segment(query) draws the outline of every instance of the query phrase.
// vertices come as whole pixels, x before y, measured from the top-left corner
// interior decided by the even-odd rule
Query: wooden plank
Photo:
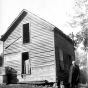
[[[25,23],[30,21],[35,25],[39,26],[39,27],[47,29],[45,28],[49,27],[45,25],[40,23],[41,22],[39,22],[35,20],[33,20],[33,18],[26,16],[24,20],[23,19],[23,24],[25,21]]]
[[[41,53],[52,52],[53,50],[42,51],[30,50],[30,53],[39,54]],[[6,49],[4,55],[8,55],[6,54],[10,55],[8,54],[19,53],[20,52],[21,54],[21,51],[18,51],[8,52]],[[27,52],[27,50],[25,51],[24,49],[24,52]],[[28,50],[28,52],[29,52],[29,51]]]
[[[41,62],[50,61],[54,60],[54,55],[52,56],[46,57],[48,56],[43,57],[39,56],[41,57],[32,57],[34,58],[29,57],[31,58],[31,62]]]
[[[31,73],[33,74],[29,75],[26,75],[25,77],[25,81],[28,80],[29,81],[30,80],[34,80],[32,81],[37,80],[35,81],[42,80],[46,80],[51,81],[49,80],[54,81],[55,81],[55,65],[49,65],[51,66],[46,65],[48,66],[43,66],[39,67],[31,68],[32,69]],[[53,80],[52,78],[53,76]],[[27,79],[28,78],[30,79]],[[48,78],[48,79],[47,80],[47,78]]]
[[[21,25],[18,26],[16,29],[17,31],[12,32],[12,34],[9,36],[10,38],[15,38],[16,37],[16,34],[20,35],[22,33],[22,30],[19,32],[19,30],[18,29],[22,29],[22,22]],[[37,25],[39,27],[39,25]],[[25,22],[23,24],[25,23]],[[17,29],[17,28],[19,28]],[[26,19],[25,19],[26,20]],[[28,22],[29,22],[29,21]],[[41,28],[41,27],[40,27]],[[38,29],[38,28],[37,28]],[[48,31],[47,32],[48,32]],[[16,33],[15,32],[16,32]],[[21,32],[21,33],[20,33]]]
[[[53,25],[41,18],[31,13],[29,13],[25,16],[27,17],[31,17],[30,18],[35,20],[41,23],[42,24],[46,25],[47,26],[54,27],[54,25]]]
[[[50,35],[52,36],[48,35],[42,33],[44,32],[41,33],[37,32],[33,32],[32,34],[31,32],[31,37],[37,36],[35,37],[40,37],[40,36],[46,39],[52,39],[50,40],[54,39],[52,37],[54,36]]]
[[[49,27],[52,28],[50,27],[54,28],[54,26],[47,22],[38,18],[35,18],[38,16],[34,16],[34,17],[29,15],[25,16],[28,18],[26,19],[29,19],[34,22],[38,23],[39,26],[39,24],[45,27]]]
[[[40,65],[31,65],[32,68],[44,67],[50,66],[55,64],[53,62],[52,64]]]
[[[32,29],[42,31],[46,33],[51,34],[54,32],[48,28],[42,28],[41,26],[35,25],[32,21],[31,23],[31,29],[30,30],[32,30]]]
[[[57,46],[61,46],[59,47],[63,48],[64,51],[70,54],[74,54],[74,49],[72,44],[71,44],[62,37],[61,36],[56,34],[57,38],[56,36],[56,44],[60,44]]]
[[[40,42],[44,43],[45,41],[45,44],[49,43],[49,45],[53,45],[53,43],[52,38],[50,41],[49,38],[42,38],[44,37],[40,38],[41,36],[36,37],[38,36],[34,37],[31,41],[34,45],[35,41],[36,43],[40,43]]]
[[[46,56],[44,57],[38,56],[40,57],[32,57],[32,59],[30,55],[31,60],[31,62],[35,62],[33,61],[37,62],[42,61],[49,61],[54,60],[54,55],[50,56]]]
[[[17,69],[17,73],[21,74],[21,70],[20,72],[21,68],[21,54],[19,53],[14,53],[12,54],[6,55],[4,56],[5,60],[4,61],[4,66],[6,66],[13,67],[16,71]]]
[[[53,47],[49,47],[37,45],[26,46],[24,47],[16,45],[14,46],[10,46],[8,50],[10,49],[11,50],[15,49],[17,50],[24,51],[22,50],[27,50],[27,51],[32,49],[36,49],[34,50],[38,49],[42,51],[51,50],[53,49]]]
[[[31,50],[30,54],[32,58],[32,55],[38,57],[36,56],[41,56],[41,57],[45,56],[49,56],[54,54],[54,51],[42,52],[32,52]]]
[[[16,40],[16,42],[17,42],[17,41]]]
[[[31,61],[31,65],[33,66],[34,65],[39,65],[37,66],[41,65],[45,65],[49,64],[49,65],[55,62],[53,61],[55,60],[51,60],[49,61],[38,61],[40,62],[36,61]]]
[[[17,66],[21,67],[19,66],[21,66],[21,62],[19,62],[7,61],[9,62],[5,61],[5,64]]]
[[[34,42],[38,43],[42,42],[43,44],[45,41],[45,45],[47,43],[52,44],[53,43],[52,38],[50,41],[49,38],[44,38],[46,37],[39,38],[42,36],[37,36],[33,38],[32,37],[31,42],[35,43]],[[14,39],[10,41],[7,43],[5,43],[4,47],[8,45],[17,39],[18,38]],[[19,44],[22,45],[22,41],[21,43],[22,40],[22,36],[20,39],[15,42]],[[43,39],[42,40],[42,38],[43,38]]]
[[[38,53],[42,52],[46,52],[53,51],[53,49],[47,50],[45,50],[37,48],[30,48],[26,49],[24,48],[22,49],[18,49],[14,50],[16,49],[11,50],[9,49],[10,50],[5,50],[4,54],[8,54],[21,52],[27,52],[28,50],[28,53],[30,49],[30,52],[40,52]],[[22,48],[22,47],[21,46],[21,48]]]
[[[46,37],[52,39],[53,35],[54,34],[43,33],[45,32],[39,32],[34,30],[32,31],[31,32],[31,37],[37,36],[41,36],[42,35],[44,37],[48,36]]]
[[[4,51],[4,54],[8,54],[11,53],[9,54],[14,53],[23,52],[27,52],[28,50],[28,53],[30,49],[30,52],[40,52],[38,53],[42,52],[46,52],[53,51],[53,49],[45,50],[37,48],[30,48],[26,49],[21,47],[23,49],[18,49],[14,50],[16,49],[11,50],[9,49]]]
[[[31,23],[31,27],[35,27],[37,30],[39,28],[40,29],[45,29],[45,31],[48,30],[46,31],[50,31],[54,29],[48,26],[43,26],[43,24],[38,24],[40,23],[36,22],[35,21],[28,18],[25,18],[22,22],[22,24],[27,23],[30,21]],[[37,28],[36,28],[36,27],[37,27]]]
[[[23,46],[18,43],[12,45],[7,49],[9,50],[18,49],[16,50],[28,49],[26,50],[33,49],[37,48],[41,50],[46,50],[46,49],[50,50],[54,48],[51,46],[42,46],[45,44],[41,45],[43,44],[30,44],[30,47],[29,45],[25,45]]]
[[[54,53],[49,52],[49,53],[44,52],[44,55],[40,54],[41,53],[34,54],[30,54],[31,59],[32,58],[37,57],[35,58],[40,58],[51,57],[52,56],[53,58],[54,54]]]
[[[54,61],[50,62],[48,62],[44,64],[45,63],[39,64],[33,63],[32,62],[31,67],[35,67],[46,66],[54,65]]]
[[[34,76],[38,75],[36,76],[45,76],[49,74],[54,75],[55,74],[54,70],[55,71],[54,67],[55,69],[55,65],[51,65],[49,66],[42,67],[34,68],[32,70],[32,75]]]

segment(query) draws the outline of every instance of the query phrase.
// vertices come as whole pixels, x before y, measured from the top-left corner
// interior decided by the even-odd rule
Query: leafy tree
[[[83,31],[78,32],[75,36],[76,40],[75,38],[75,42],[77,45],[81,43],[82,41],[84,45],[84,48],[82,49],[87,50],[88,46],[88,0],[74,0],[75,2],[75,4],[73,8],[75,14],[71,16],[72,15],[70,14],[68,15],[72,17],[71,18],[71,19],[68,23],[71,27],[75,27],[80,26],[82,30]]]
[[[87,75],[87,71],[88,69],[86,65],[88,64],[86,63],[88,58],[87,59],[86,55],[84,56],[83,54],[83,56],[80,54],[76,52],[81,42],[82,43],[83,43],[84,46],[80,49],[83,49],[86,54],[88,54],[88,0],[73,0],[75,1],[74,10],[75,14],[72,16],[71,17],[72,17],[70,22],[68,22],[70,26],[74,28],[75,27],[80,26],[82,30],[75,35],[71,33],[71,34],[68,35],[75,41],[75,47],[76,51],[75,49],[76,55],[76,59],[78,60],[79,64],[80,65],[84,67],[85,68],[81,69],[81,74],[82,78],[86,81]],[[68,15],[70,16],[70,14]]]
[[[87,81],[87,58],[86,54],[87,54],[85,51],[87,51],[88,47],[87,43],[88,45],[88,42],[86,42],[87,37],[85,36],[86,32],[87,31],[81,31],[79,32],[75,35],[72,33],[69,34],[69,37],[75,41],[75,45],[74,43],[75,49],[75,59],[80,68],[80,78],[81,76],[80,81],[82,83],[86,83]],[[85,46],[80,49],[84,50],[84,52],[79,52],[78,51],[78,50],[80,43],[84,43],[82,44]]]

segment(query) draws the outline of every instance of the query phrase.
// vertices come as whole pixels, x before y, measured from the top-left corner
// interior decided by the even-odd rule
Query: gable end
[[[25,12],[24,10],[18,18],[17,17],[15,21],[13,21],[13,22],[10,26],[7,31],[3,36],[2,34],[2,38],[0,40],[2,41],[6,41],[6,40],[8,37],[18,25],[23,19],[27,14],[26,10]]]

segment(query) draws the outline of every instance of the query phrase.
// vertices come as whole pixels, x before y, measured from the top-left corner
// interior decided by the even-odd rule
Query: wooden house
[[[24,82],[29,81],[41,81],[46,80],[49,82],[56,82],[61,80],[65,80],[64,81],[68,79],[69,70],[72,60],[74,60],[74,46],[73,41],[60,30],[58,28],[44,20],[33,14],[25,10],[22,10],[21,12],[12,23],[9,27],[6,33],[1,37],[1,41],[3,41],[4,57],[4,67],[7,66],[11,67],[17,70],[17,76],[19,80],[19,82],[24,81]]]

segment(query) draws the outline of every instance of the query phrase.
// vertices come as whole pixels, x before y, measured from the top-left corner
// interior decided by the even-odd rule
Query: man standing
[[[72,65],[70,68],[69,79],[70,86],[74,87],[78,85],[79,81],[80,72],[78,64],[77,66],[75,60],[74,62],[73,60]]]

